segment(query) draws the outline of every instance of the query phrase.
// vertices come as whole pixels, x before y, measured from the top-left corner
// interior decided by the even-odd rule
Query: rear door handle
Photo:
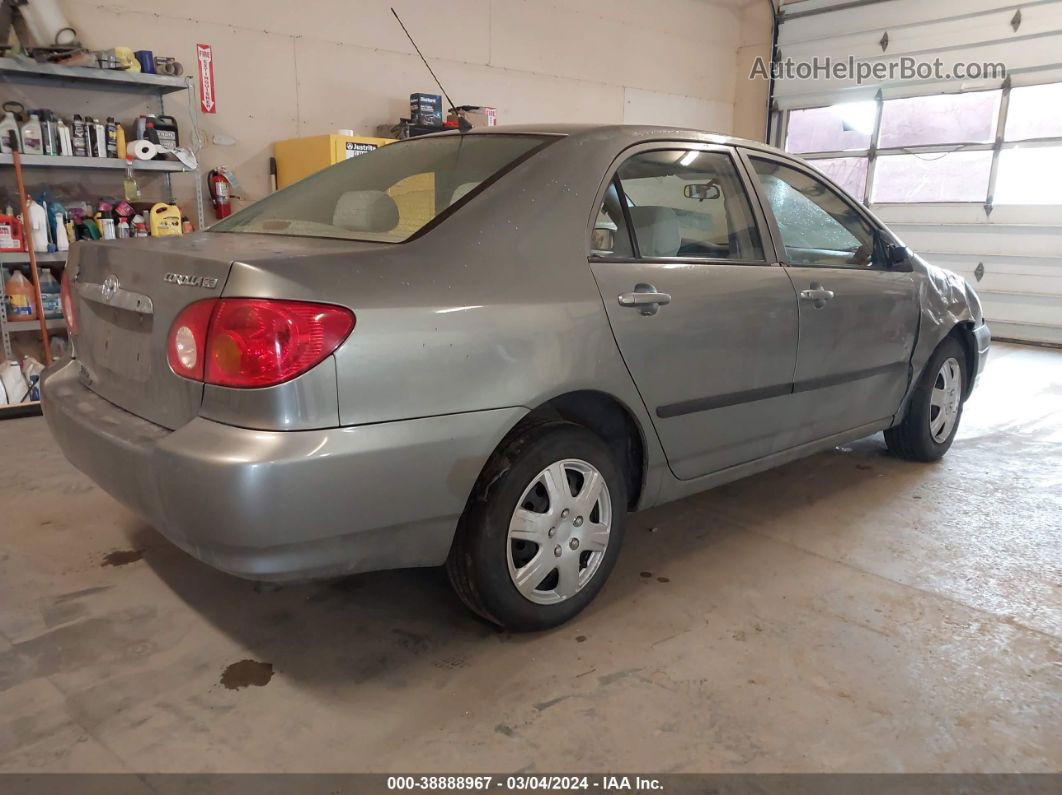
[[[822,287],[818,282],[812,282],[811,289],[803,290],[800,294],[800,299],[813,302],[814,308],[821,308],[825,307],[826,303],[835,297],[835,293]]]
[[[652,284],[639,283],[633,292],[620,294],[617,299],[620,306],[639,309],[642,315],[650,316],[656,314],[660,306],[670,304],[672,298],[670,294],[658,292]]]

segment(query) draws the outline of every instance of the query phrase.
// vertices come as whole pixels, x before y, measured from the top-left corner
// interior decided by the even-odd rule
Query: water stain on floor
[[[130,564],[142,559],[142,550],[134,549],[116,550],[111,552],[104,556],[102,566],[120,566]]]
[[[244,659],[226,667],[219,682],[227,689],[234,690],[244,687],[254,686],[258,687],[265,686],[273,677],[274,669],[272,664],[248,659]]]

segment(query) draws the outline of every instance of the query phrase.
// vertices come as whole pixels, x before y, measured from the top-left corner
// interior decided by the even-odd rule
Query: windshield
[[[329,167],[261,200],[211,227],[211,232],[237,232],[348,239],[395,243],[406,240],[463,202],[494,177],[555,139],[548,136],[505,134],[427,136],[389,145]]]

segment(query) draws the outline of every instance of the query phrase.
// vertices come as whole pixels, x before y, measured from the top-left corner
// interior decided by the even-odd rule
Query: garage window
[[[967,143],[989,143],[994,140],[1002,91],[993,91],[929,96],[885,101],[883,105],[879,146],[885,148]]]
[[[867,182],[869,162],[868,157],[853,157],[849,158],[820,159],[812,161],[812,165],[851,195],[857,197],[864,197]]]
[[[992,152],[956,152],[940,154],[891,155],[879,157],[872,199],[875,203],[920,203],[943,202],[957,203],[978,200],[982,201],[987,195],[992,163]]]
[[[870,204],[967,203],[989,205],[1062,205],[1062,190],[1042,176],[1058,172],[1062,164],[1062,83],[958,93],[878,100],[788,111],[784,116],[786,149],[803,157],[852,195]]]
[[[996,202],[1000,204],[1027,204],[1031,205],[1062,204],[1062,188],[1056,176],[1062,174],[1062,146],[1006,149],[1001,153],[998,180],[996,188]],[[1052,177],[1044,175],[1057,175]]]

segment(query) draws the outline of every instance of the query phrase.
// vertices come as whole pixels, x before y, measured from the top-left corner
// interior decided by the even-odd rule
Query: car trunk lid
[[[70,272],[76,274],[72,292],[77,305],[78,332],[75,343],[83,383],[96,394],[131,413],[170,429],[181,427],[198,414],[204,394],[204,384],[175,375],[166,359],[169,330],[179,313],[191,302],[221,296],[234,263],[253,274],[259,264],[280,259],[289,262],[326,253],[343,257],[366,249],[386,248],[379,244],[308,239],[269,235],[205,233],[182,237],[90,242],[73,246],[70,257]],[[261,297],[292,298],[274,284],[273,294]]]
[[[96,242],[76,247],[76,278],[72,291],[77,307],[78,332],[75,344],[82,382],[99,396],[136,415],[173,430],[195,417],[202,399],[203,385],[175,375],[168,366],[166,350],[168,332],[179,311],[193,301],[220,295],[232,262],[224,256],[165,241],[122,240]]]

